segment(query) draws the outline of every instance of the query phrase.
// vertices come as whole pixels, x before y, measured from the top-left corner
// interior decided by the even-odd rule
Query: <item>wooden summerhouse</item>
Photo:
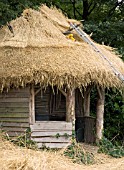
[[[43,5],[38,11],[28,9],[23,12],[22,16],[10,22],[12,30],[5,26],[0,30],[0,66],[1,64],[0,73],[0,88],[1,92],[0,97],[0,123],[1,129],[7,131],[9,136],[14,136],[23,134],[29,127],[31,131],[31,139],[37,142],[39,147],[46,146],[46,147],[59,148],[66,146],[70,143],[72,132],[76,130],[76,134],[80,133],[83,140],[87,142],[94,141],[91,129],[94,127],[94,121],[96,121],[96,139],[101,139],[102,135],[103,125],[104,101],[104,92],[105,88],[115,87],[116,88],[123,88],[123,84],[114,74],[109,64],[96,53],[89,45],[84,42],[74,33],[76,41],[74,42],[66,37],[63,33],[69,28],[68,19],[60,12],[56,9],[50,9]],[[112,48],[101,45],[95,43],[98,48],[104,53],[118,70],[124,75],[124,62],[114,53]],[[92,86],[96,86],[98,93],[98,97],[96,113],[96,119],[90,118],[90,93]],[[78,123],[81,120],[84,129],[82,130]],[[88,123],[92,127],[87,129]]]

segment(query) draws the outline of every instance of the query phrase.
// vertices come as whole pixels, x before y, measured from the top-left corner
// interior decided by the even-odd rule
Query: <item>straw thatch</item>
[[[77,168],[75,167],[81,168],[81,165],[75,164],[70,160],[67,158],[62,154],[63,152],[62,150],[57,152],[45,151],[26,149],[28,148],[23,148],[16,146],[12,145],[14,144],[2,138],[1,133],[0,135],[0,169],[3,170],[43,170],[67,170],[70,168],[72,169],[70,170],[74,170]]]
[[[14,36],[10,31],[5,25],[0,31],[0,66],[1,64],[0,73],[0,85],[1,91],[4,87],[8,88],[12,86],[18,87],[19,86],[24,86],[28,83],[34,82],[35,84],[39,83],[45,86],[49,85],[56,85],[60,87],[64,85],[67,85],[75,87],[86,86],[92,83],[99,84],[105,87],[119,87],[123,86],[119,79],[115,76],[112,70],[106,61],[99,56],[89,45],[82,41],[80,42],[74,42],[66,38],[67,37],[61,33],[69,27],[68,20],[63,14],[55,9],[50,9],[46,6],[42,6],[38,11],[28,9],[23,12],[22,16],[10,22],[13,29]],[[101,50],[121,73],[124,74],[124,64],[120,58],[114,53],[110,47],[108,47],[96,44]]]

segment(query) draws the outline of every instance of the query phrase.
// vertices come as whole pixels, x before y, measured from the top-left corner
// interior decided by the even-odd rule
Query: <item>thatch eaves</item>
[[[45,86],[49,85],[56,85],[59,87],[66,85],[76,87],[86,86],[92,83],[99,84],[105,87],[122,87],[123,85],[119,79],[115,76],[111,68],[107,62],[98,55],[89,45],[84,42],[73,42],[67,39],[65,35],[61,33],[66,30],[67,26],[69,28],[68,19],[64,17],[62,13],[57,11],[56,9],[50,9],[43,5],[39,11],[28,9],[23,12],[22,16],[14,20],[10,23],[13,29],[14,36],[6,26],[0,30],[0,36],[1,40],[0,45],[0,86],[1,90],[4,88],[8,88],[11,86],[19,87],[17,86],[24,86],[28,83],[34,82],[35,84],[39,83]],[[114,67],[122,74],[124,74],[124,64],[122,60],[113,52],[112,48],[96,44],[96,45],[108,58],[112,62]]]

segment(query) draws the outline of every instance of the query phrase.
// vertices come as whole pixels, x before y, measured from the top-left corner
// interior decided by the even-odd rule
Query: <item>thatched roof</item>
[[[22,16],[10,22],[13,29],[14,36],[10,31],[6,25],[0,31],[0,66],[1,64],[0,73],[0,89],[7,88],[11,86],[16,86],[14,87],[23,86],[32,82],[36,83],[40,83],[45,86],[49,84],[56,85],[60,87],[67,84],[75,87],[86,86],[92,83],[99,84],[105,87],[121,87],[122,84],[118,78],[114,74],[108,63],[97,54],[89,45],[82,41],[78,41],[74,42],[66,38],[66,37],[62,32],[67,30],[68,26],[69,28],[68,20],[61,12],[56,9],[50,9],[46,6],[42,6],[38,11],[28,9],[23,12]],[[121,73],[124,74],[124,64],[122,60],[113,52],[112,48],[101,45],[96,44],[101,50]]]

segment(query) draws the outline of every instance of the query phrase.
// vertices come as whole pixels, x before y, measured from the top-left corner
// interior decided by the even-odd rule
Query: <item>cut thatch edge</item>
[[[93,81],[92,82],[89,78],[89,83],[88,81],[84,83],[85,82],[81,82],[74,77],[70,76],[72,75],[68,75],[62,76],[65,78],[57,77],[51,80],[51,75],[48,76],[48,75],[49,74],[45,73],[48,77],[46,77],[43,75],[42,74],[43,79],[40,79],[41,75],[38,75],[38,73],[36,74],[30,78],[27,76],[19,77],[17,78],[13,77],[10,81],[10,77],[5,78],[7,79],[2,79],[2,81],[0,77],[0,91],[3,92],[3,90],[9,91],[11,87],[12,88],[24,88],[29,85],[30,87],[30,84],[34,84],[35,85],[40,84],[41,87],[45,88],[49,86],[50,86],[54,87],[55,85],[58,89],[67,88],[77,88],[82,89],[83,86],[84,90],[86,87],[90,85],[97,86],[97,85],[103,87],[101,88],[106,88],[108,89],[113,88],[123,90],[124,86],[120,81],[116,82],[116,84],[111,84],[111,87],[110,84],[108,86],[105,82],[104,84],[95,80]],[[37,77],[38,77],[38,79],[34,78]]]

